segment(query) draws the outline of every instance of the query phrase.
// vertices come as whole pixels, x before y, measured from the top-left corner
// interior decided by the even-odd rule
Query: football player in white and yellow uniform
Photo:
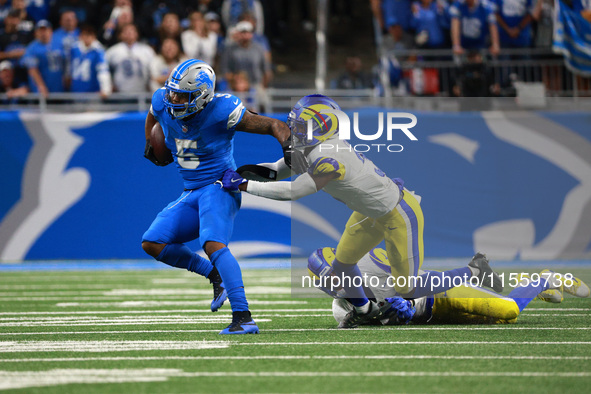
[[[256,195],[277,200],[295,200],[318,191],[322,189],[336,199],[346,204],[353,212],[347,223],[346,228],[336,249],[336,260],[333,265],[335,275],[353,280],[361,275],[356,263],[366,254],[384,240],[392,276],[403,280],[396,280],[396,292],[412,299],[433,294],[432,286],[417,286],[417,281],[412,279],[417,277],[423,261],[423,234],[424,220],[418,197],[412,192],[404,188],[402,179],[389,179],[373,162],[354,150],[346,141],[338,138],[338,117],[325,111],[341,110],[334,100],[322,95],[310,95],[299,100],[287,118],[292,134],[292,169],[298,173],[304,172],[292,182],[259,182],[250,177],[248,181],[242,179],[238,172],[227,171],[221,181],[223,187],[231,191],[241,190]],[[339,328],[352,328],[380,314],[377,304],[369,301],[362,287],[353,285],[345,287],[347,298],[355,307]],[[447,272],[451,277],[478,277],[481,282],[498,291],[502,290],[500,278],[491,270],[484,255],[477,255],[468,266]],[[264,177],[280,180],[290,176],[290,171],[283,159],[275,163],[264,163],[259,165],[273,172],[273,176]],[[312,133],[308,136],[308,120],[312,126]],[[298,172],[294,164],[303,163]],[[439,288],[435,292],[444,291],[444,288]]]
[[[518,284],[507,297],[479,287],[463,284],[442,293],[410,300],[403,299],[389,283],[390,273],[390,265],[386,251],[380,248],[375,248],[359,260],[358,266],[363,275],[369,279],[364,282],[370,286],[366,291],[375,299],[383,313],[378,319],[383,325],[392,325],[412,323],[435,323],[472,324],[485,323],[489,324],[508,323],[515,323],[519,314],[533,299],[538,298],[552,302],[561,302],[563,291],[578,297],[589,297],[590,291],[588,286],[579,279],[571,276],[541,271],[540,280],[534,281],[524,275]],[[335,249],[326,247],[313,252],[308,259],[309,274],[314,279],[318,288],[334,298],[332,307],[335,320],[340,323],[354,307],[351,303],[329,288],[322,287],[320,277],[331,275],[331,267],[335,259]]]

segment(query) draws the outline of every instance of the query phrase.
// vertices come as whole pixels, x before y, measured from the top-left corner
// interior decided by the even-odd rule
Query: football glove
[[[416,310],[411,301],[406,300],[401,297],[394,297],[390,298],[386,298],[385,300],[387,303],[386,305],[390,304],[390,307],[386,309],[382,309],[384,317],[392,316],[396,315],[397,319],[400,324],[407,324],[411,321],[413,317],[416,312]]]
[[[289,139],[282,143],[282,149],[283,151],[285,164],[291,168],[293,172],[299,175],[307,171],[308,169],[308,163],[305,156],[302,152],[292,146],[292,138],[290,137]]]
[[[161,162],[156,158],[152,145],[151,145],[149,140],[146,140],[146,143],[144,153],[144,157],[149,160],[153,163],[158,166],[166,166],[171,163],[171,161]]]
[[[215,182],[221,184],[221,187],[229,191],[234,192],[239,192],[239,185],[248,181],[241,176],[234,170],[228,169],[224,173],[221,179]]]

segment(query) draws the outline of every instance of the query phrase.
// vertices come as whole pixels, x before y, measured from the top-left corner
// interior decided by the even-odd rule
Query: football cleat
[[[545,269],[539,274],[543,278],[548,278],[549,288],[558,290],[564,293],[565,292],[574,296],[584,298],[589,297],[590,293],[589,287],[581,280],[571,275],[570,277],[563,274],[557,273],[547,269]]]
[[[468,265],[470,267],[475,268],[479,270],[479,274],[477,276],[480,287],[481,286],[492,288],[495,292],[499,293],[503,291],[503,281],[497,273],[493,271],[489,264],[488,260],[484,254],[477,252],[474,256]]]
[[[373,320],[381,318],[381,313],[380,309],[376,303],[372,301],[369,301],[369,311],[364,314],[359,313],[355,308],[349,312],[348,312],[343,321],[339,322],[338,328],[342,329],[355,328],[359,326],[359,325],[370,324]]]
[[[233,319],[231,324],[223,330],[219,332],[220,335],[235,334],[258,334],[260,330],[252,318],[250,312],[246,311],[247,312],[233,312]]]
[[[550,289],[542,292],[538,294],[536,298],[546,302],[555,303],[561,303],[563,300],[563,296],[561,291],[556,289]]]
[[[549,289],[539,293],[535,298],[550,303],[561,303],[563,300],[563,296],[561,291],[557,289]],[[533,281],[532,280],[529,274],[525,273],[521,273],[518,278],[520,286],[526,286]]]
[[[211,312],[215,312],[219,310],[227,298],[228,296],[227,292],[222,281],[217,283],[213,282],[213,299],[211,303]]]

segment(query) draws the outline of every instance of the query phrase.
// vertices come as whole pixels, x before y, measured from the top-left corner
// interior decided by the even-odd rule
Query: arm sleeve
[[[99,83],[100,91],[101,93],[109,95],[112,93],[112,84],[111,77],[108,66],[103,53],[101,53],[97,62],[96,67],[97,78]]]
[[[247,187],[246,191],[251,194],[276,200],[286,201],[298,199],[314,193],[317,191],[315,182],[309,174],[305,173],[292,182],[266,182],[249,181]]]
[[[260,163],[257,165],[262,166],[268,168],[277,172],[277,180],[282,180],[290,177],[291,175],[291,169],[285,163],[284,158],[282,158],[276,162],[272,163]]]

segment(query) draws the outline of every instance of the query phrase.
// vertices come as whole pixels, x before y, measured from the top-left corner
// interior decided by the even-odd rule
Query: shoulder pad
[[[324,175],[332,173],[338,174],[338,177],[334,180],[340,180],[344,179],[345,174],[346,170],[344,165],[335,159],[328,157],[321,157],[316,159],[313,164],[309,167],[308,172],[312,175]]]
[[[164,109],[164,100],[165,88],[160,88],[154,92],[151,103],[153,112],[158,113],[162,112]]]

